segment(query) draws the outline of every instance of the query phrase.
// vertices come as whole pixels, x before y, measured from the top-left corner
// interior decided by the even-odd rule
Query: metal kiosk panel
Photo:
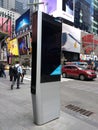
[[[50,16],[47,14],[38,11],[33,14],[32,25],[32,40],[33,38],[32,47],[32,71],[31,88],[32,100],[33,106],[34,122],[39,125],[41,125],[57,118],[59,118],[60,114],[60,91],[59,89],[60,85],[61,65],[61,39],[62,27],[61,23],[51,16]]]

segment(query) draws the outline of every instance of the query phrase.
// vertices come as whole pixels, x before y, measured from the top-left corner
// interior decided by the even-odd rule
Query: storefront
[[[65,61],[77,61],[81,58],[78,57],[80,57],[80,53],[81,41],[80,43],[81,39],[81,30],[78,29],[72,26],[68,25],[64,23],[62,23],[62,43],[61,48],[64,62]]]

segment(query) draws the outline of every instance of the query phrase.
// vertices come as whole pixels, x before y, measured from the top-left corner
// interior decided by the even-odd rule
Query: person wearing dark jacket
[[[4,69],[4,64],[1,63],[0,66],[1,73],[1,77],[5,77],[6,79],[5,67]]]
[[[11,86],[11,89],[13,89],[13,85],[14,87],[16,80],[17,82],[17,89],[21,88],[19,87],[20,85],[20,77],[22,74],[22,68],[20,63],[18,62],[20,61],[17,61],[13,68],[13,73],[14,71],[13,75],[14,73]]]
[[[14,80],[13,79],[13,67],[14,66],[10,65],[9,70],[10,81]]]

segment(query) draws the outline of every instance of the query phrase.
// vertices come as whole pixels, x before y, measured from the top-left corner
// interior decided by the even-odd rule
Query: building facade
[[[10,17],[11,19],[12,31],[14,34],[15,29],[15,25],[16,19],[20,17],[20,14],[16,12],[2,8],[0,6],[0,17],[6,17],[6,18]]]
[[[33,0],[0,0],[0,7],[10,10],[12,10],[16,11],[21,14],[22,14],[26,11],[28,11],[26,10],[30,7],[26,4],[31,3],[33,3]]]
[[[74,26],[81,29],[81,30],[85,30],[84,31],[96,34],[98,34],[98,1],[96,0],[75,0],[75,7]]]
[[[15,7],[16,11],[20,13],[21,14],[22,14],[27,11],[30,7],[29,8],[28,3],[33,3],[33,0],[15,0]]]
[[[14,10],[15,8],[15,0],[6,0],[8,1],[4,0],[0,0],[0,7],[7,9],[9,9],[9,10],[13,8]]]

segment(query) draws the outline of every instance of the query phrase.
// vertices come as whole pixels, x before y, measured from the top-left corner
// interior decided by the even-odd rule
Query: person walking
[[[13,67],[10,63],[9,72],[10,81],[12,81],[13,77]]]
[[[5,68],[3,63],[2,62],[0,66],[1,72],[1,76],[6,78]]]
[[[22,64],[22,72],[21,79],[21,83],[23,83],[24,75],[26,74],[26,70]]]
[[[18,62],[20,61],[17,61],[13,68],[13,78],[11,86],[11,89],[13,89],[13,87],[15,84],[16,81],[17,83],[17,89],[21,88],[19,87],[20,85],[20,77],[22,74],[22,68],[20,63]]]

